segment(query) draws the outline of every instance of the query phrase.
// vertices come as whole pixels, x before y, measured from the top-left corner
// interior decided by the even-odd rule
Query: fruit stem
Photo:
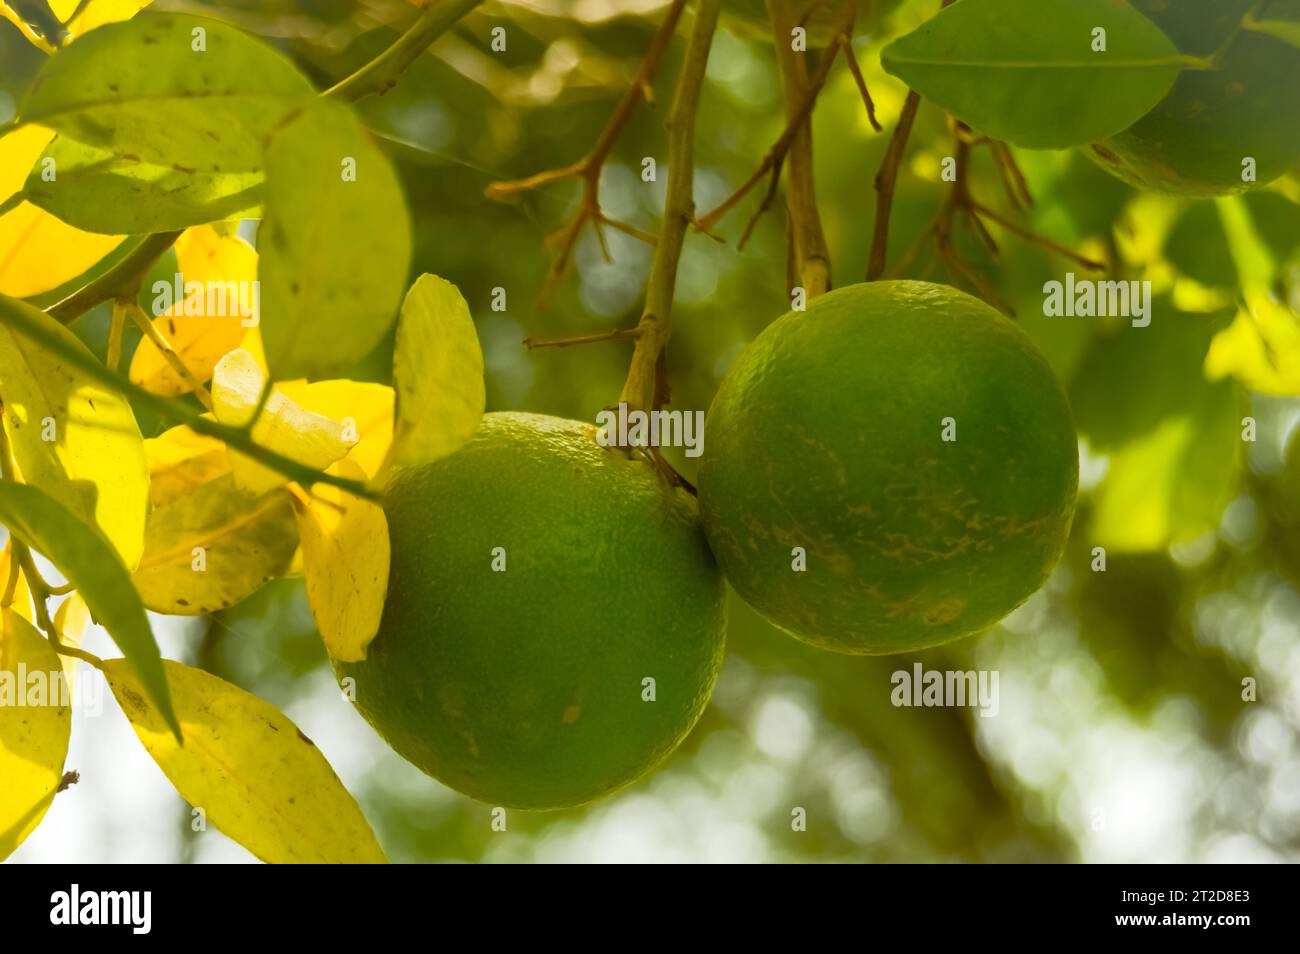
[[[381,54],[322,94],[322,97],[354,102],[373,94],[382,95],[395,86],[403,73],[435,41],[475,8],[482,4],[483,0],[440,0],[427,7],[414,24]]]
[[[693,187],[695,122],[710,51],[721,7],[721,0],[699,0],[694,24],[681,70],[668,123],[669,137],[668,184],[661,230],[656,245],[635,349],[620,399],[632,408],[655,409],[661,404],[667,388],[663,351],[671,333],[671,310],[677,271],[687,229],[694,217]]]
[[[830,290],[830,257],[817,206],[814,181],[810,111],[805,111],[803,105],[809,96],[810,84],[803,53],[792,48],[792,30],[800,24],[791,0],[766,0],[778,66],[782,82],[785,112],[788,120],[796,121],[796,128],[789,145],[789,171],[786,200],[790,226],[792,261],[790,283],[802,286],[809,299]],[[847,3],[848,20],[823,55],[833,60],[846,34],[851,35],[855,6]]]

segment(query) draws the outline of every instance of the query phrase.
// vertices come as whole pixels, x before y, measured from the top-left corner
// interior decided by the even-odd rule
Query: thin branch
[[[810,109],[806,114],[803,105],[809,98],[810,83],[803,55],[792,48],[791,34],[798,21],[792,0],[766,0],[782,87],[787,120],[802,115],[789,145],[786,201],[793,249],[793,266],[789,284],[803,287],[811,299],[823,293],[830,288],[830,257],[816,202],[813,162]],[[851,34],[855,4],[846,4],[847,19],[822,57],[830,62],[846,42],[845,33]]]
[[[669,171],[663,221],[651,268],[643,313],[638,326],[640,333],[619,402],[636,408],[654,409],[667,386],[662,353],[671,333],[671,311],[678,265],[687,229],[694,218],[693,188],[695,124],[711,46],[723,0],[699,0],[694,25],[681,68],[668,125],[669,133]]]
[[[850,41],[845,46],[845,55],[851,73],[859,89],[871,125],[876,132],[882,132],[883,128],[877,119],[874,100],[870,92]]]
[[[179,237],[182,232],[174,231],[148,235],[132,251],[107,271],[71,295],[47,308],[46,314],[63,324],[67,324],[99,304],[116,299],[134,297],[138,292],[144,277],[157,259],[163,255]]]
[[[546,246],[554,251],[555,256],[540,297],[542,305],[547,301],[566,271],[582,229],[589,220],[594,224],[606,261],[609,255],[600,226],[606,224],[644,240],[647,234],[606,217],[600,205],[599,193],[602,170],[624,128],[640,103],[650,101],[653,77],[670,45],[687,0],[674,0],[643,59],[635,77],[624,93],[592,148],[583,159],[565,166],[536,173],[523,179],[491,183],[484,192],[487,197],[499,201],[506,201],[520,194],[557,182],[575,178],[583,182],[583,191],[580,208],[574,221],[546,239]]]
[[[551,348],[560,348],[616,340],[634,340],[640,337],[641,332],[639,328],[633,327],[582,335],[557,338],[525,338],[522,343],[526,349]]]
[[[874,181],[876,196],[876,214],[866,276],[867,281],[878,280],[885,270],[892,205],[899,171],[920,102],[920,95],[913,90],[909,90],[898,121]]]
[[[213,410],[212,398],[203,384],[188,367],[163,334],[137,304],[133,300],[120,303],[149,341],[157,348],[173,371],[181,378],[208,411]]]
[[[353,103],[372,94],[382,95],[395,86],[403,73],[434,41],[445,33],[466,15],[481,4],[484,0],[439,0],[427,8],[410,28],[379,56],[322,94],[326,98],[332,98]]]
[[[798,109],[788,120],[785,128],[752,175],[723,202],[695,222],[695,229],[707,233],[761,181],[769,174],[778,175],[793,140],[810,115],[820,92],[825,83],[836,54],[844,44],[842,38],[837,36],[826,49],[817,71],[809,82],[807,92]]]

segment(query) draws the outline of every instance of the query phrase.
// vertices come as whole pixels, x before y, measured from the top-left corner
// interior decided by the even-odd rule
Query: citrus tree
[[[888,683],[903,658],[957,671],[1034,665],[1025,612],[1079,630],[1113,697],[1140,713],[1170,698],[1194,698],[1220,732],[1246,718],[1263,679],[1257,647],[1193,636],[1200,601],[1268,577],[1290,592],[1300,574],[1300,442],[1284,443],[1300,389],[1300,4],[1292,0],[652,0],[636,5],[527,0],[315,4],[7,3],[0,136],[0,523],[6,527],[0,641],[0,856],[14,852],[78,775],[65,764],[78,692],[95,671],[201,828],[209,823],[265,861],[383,862],[374,815],[390,853],[442,856],[449,832],[417,821],[419,806],[357,805],[319,749],[217,646],[223,632],[305,600],[311,621],[293,645],[265,631],[263,669],[334,671],[341,719],[354,706],[395,754],[493,814],[474,830],[504,831],[507,809],[577,812],[726,737],[743,708],[718,675],[757,672],[814,686],[823,717],[890,768],[900,836],[884,840],[846,823],[790,855],[981,856],[972,824],[1024,858],[1072,855],[1017,765],[988,758],[960,712],[903,724]],[[155,630],[167,616],[197,621],[196,647],[165,659]],[[807,833],[805,806],[767,807],[782,830]],[[108,659],[83,646],[97,624],[121,653]],[[1224,530],[1243,506],[1251,511],[1249,547]],[[520,815],[525,830],[545,830],[550,815]]]

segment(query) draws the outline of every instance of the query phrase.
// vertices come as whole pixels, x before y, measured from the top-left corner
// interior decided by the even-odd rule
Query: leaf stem
[[[102,303],[119,298],[131,298],[138,294],[142,282],[149,269],[174,243],[180,235],[180,231],[149,234],[127,255],[108,270],[77,291],[46,309],[48,315],[65,325]]]
[[[669,135],[668,183],[662,224],[652,263],[643,313],[637,327],[640,332],[619,401],[635,408],[652,409],[659,405],[667,387],[663,352],[671,332],[671,310],[678,266],[687,229],[694,217],[693,179],[696,117],[711,47],[721,7],[721,0],[699,0],[693,28],[681,68],[668,123]]]
[[[166,338],[134,300],[119,302],[145,336],[161,353],[171,368],[185,383],[209,412],[213,410],[212,398],[203,384],[188,367]]]
[[[429,6],[406,32],[380,55],[321,95],[353,103],[372,94],[382,95],[395,86],[404,71],[435,41],[472,10],[482,4],[483,0],[439,0]]]

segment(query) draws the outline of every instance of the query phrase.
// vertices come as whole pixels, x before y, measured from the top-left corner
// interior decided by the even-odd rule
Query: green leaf
[[[1171,40],[1148,19],[1120,0],[964,0],[944,9],[918,29],[894,42],[882,52],[882,65],[927,98],[981,132],[1027,148],[1064,148],[1102,140],[1128,127],[1152,109],[1172,87],[1183,61]],[[1105,30],[1105,52],[1093,52],[1094,30]]]
[[[1167,300],[1156,300],[1149,327],[1125,327],[1095,344],[1076,380],[1072,400],[1079,432],[1086,437],[1093,453],[1108,457],[1106,475],[1092,493],[1092,541],[1120,552],[1154,551],[1213,529],[1230,498],[1242,459],[1241,420],[1244,413],[1239,389],[1229,381],[1210,382],[1201,370],[1216,322],[1212,318],[1175,313]]]
[[[424,273],[411,288],[402,304],[395,345],[393,375],[396,394],[394,435],[388,461],[393,465],[407,466],[428,463],[453,453],[476,432],[485,408],[484,362],[475,327],[467,304],[456,286],[436,276]]]
[[[77,589],[96,620],[108,631],[138,675],[143,686],[177,737],[181,736],[164,675],[161,656],[141,602],[125,566],[106,539],[61,504],[34,486],[0,480],[0,521],[21,540],[48,558]]]
[[[289,112],[315,93],[309,81],[279,52],[220,21],[188,15],[144,13],[134,19],[96,29],[46,61],[19,110],[20,121],[50,127],[69,139],[103,151],[99,166],[130,178],[140,178],[152,169],[168,177],[151,192],[157,198],[168,188],[180,188],[181,204],[192,206],[206,187],[245,188],[239,174],[261,172],[264,140]],[[87,158],[84,154],[74,158],[72,185],[86,177]],[[58,181],[40,184],[44,203],[60,186]],[[68,159],[67,147],[52,147],[54,158]],[[207,196],[209,203],[221,199],[219,194]]]
[[[43,177],[43,161],[36,164],[27,178],[23,195],[27,200],[69,224],[86,231],[115,235],[172,231],[233,217],[250,218],[260,216],[262,174],[257,171],[235,172],[185,171],[117,156],[112,151],[79,143],[66,137],[55,138],[41,157],[53,160],[58,179],[48,183]]]
[[[0,328],[0,399],[3,403],[3,423],[24,481],[40,487],[87,523],[95,524],[107,536],[128,568],[135,565],[142,551],[148,492],[147,467],[142,436],[128,402],[5,321]],[[17,311],[27,324],[38,326],[44,335],[90,357],[89,351],[70,331],[30,305],[0,295],[0,315]]]
[[[266,162],[265,218],[258,236],[262,290],[262,333],[268,365],[276,379],[328,377],[357,363],[384,338],[396,317],[405,287],[411,252],[409,215],[396,173],[349,107],[320,100],[297,115],[270,140]]]

